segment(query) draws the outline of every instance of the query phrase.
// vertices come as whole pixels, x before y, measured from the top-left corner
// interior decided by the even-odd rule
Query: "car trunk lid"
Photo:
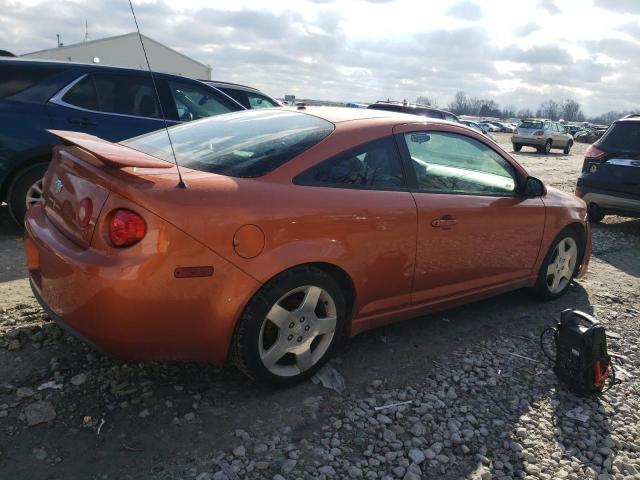
[[[75,132],[50,131],[64,143],[54,148],[52,161],[44,178],[44,206],[46,214],[55,226],[68,238],[83,249],[89,247],[102,209],[113,187],[126,183],[127,178],[136,180],[139,185],[141,180],[135,176],[141,170],[152,173],[158,169],[163,171],[174,166],[169,163],[121,145],[108,142],[93,136]]]

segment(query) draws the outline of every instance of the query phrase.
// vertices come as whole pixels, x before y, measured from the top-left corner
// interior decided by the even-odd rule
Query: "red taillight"
[[[603,158],[606,154],[606,152],[600,149],[594,145],[591,145],[587,150],[585,154],[585,159],[590,160],[599,160]]]
[[[544,135],[544,131],[542,130],[538,130],[532,133],[534,134],[532,135],[537,136],[542,136]]]
[[[142,239],[146,233],[146,224],[143,218],[133,211],[125,209],[117,209],[112,215],[109,225],[109,237],[112,244],[117,247],[123,247],[133,245]]]
[[[83,228],[87,227],[91,220],[93,207],[91,198],[84,198],[79,205],[77,216],[79,226]]]

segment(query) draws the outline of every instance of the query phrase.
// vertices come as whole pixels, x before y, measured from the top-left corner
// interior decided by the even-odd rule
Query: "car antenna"
[[[132,2],[132,0],[129,0],[131,10],[139,38],[152,82],[156,98],[164,124],[164,126],[169,142],[176,167],[179,179],[178,187],[184,189],[186,188],[186,184],[183,180],[175,151],[169,130],[164,110],[162,106],[154,75],[152,71],[143,40],[137,20]]]

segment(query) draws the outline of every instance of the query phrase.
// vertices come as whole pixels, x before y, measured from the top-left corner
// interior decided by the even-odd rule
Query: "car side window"
[[[62,98],[62,101],[68,104],[85,109],[89,110],[98,111],[98,106],[97,97],[93,78],[89,75],[87,75],[70,88]]]
[[[349,151],[340,154],[313,167],[297,177],[295,183],[301,185],[388,189],[401,188],[405,186],[405,182],[400,160],[394,141],[390,136],[364,144]]]
[[[421,131],[408,133],[404,136],[417,179],[418,189],[425,192],[479,195],[511,196],[515,194],[517,177],[513,166],[488,146],[472,138],[457,134],[444,132],[429,132]]]
[[[203,88],[198,87],[192,84],[168,80],[168,85],[177,110],[178,118],[181,121],[189,121],[221,114],[231,112],[231,108],[223,103],[211,92]]]
[[[247,92],[247,96],[249,104],[252,109],[265,108],[271,108],[276,106],[272,101],[265,97],[261,95],[249,92]]]
[[[457,122],[457,119],[453,115],[444,113],[444,119],[450,121]]]
[[[99,73],[92,75],[97,95],[98,108],[101,112],[152,118],[160,118],[160,112],[152,81],[148,76],[124,75]]]

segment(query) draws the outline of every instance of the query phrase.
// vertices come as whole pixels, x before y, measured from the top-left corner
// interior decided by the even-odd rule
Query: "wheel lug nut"
[[[291,341],[293,337],[294,336],[290,334],[288,337],[288,340]]]
[[[305,325],[305,331],[309,331],[310,328],[308,324],[306,327]]]
[[[300,322],[303,323],[305,321],[305,317],[304,316],[300,318]]]
[[[294,328],[295,325],[294,322],[292,322],[289,324],[289,328]]]
[[[301,342],[303,338],[301,337],[303,336],[299,336],[297,340],[299,342]]]

